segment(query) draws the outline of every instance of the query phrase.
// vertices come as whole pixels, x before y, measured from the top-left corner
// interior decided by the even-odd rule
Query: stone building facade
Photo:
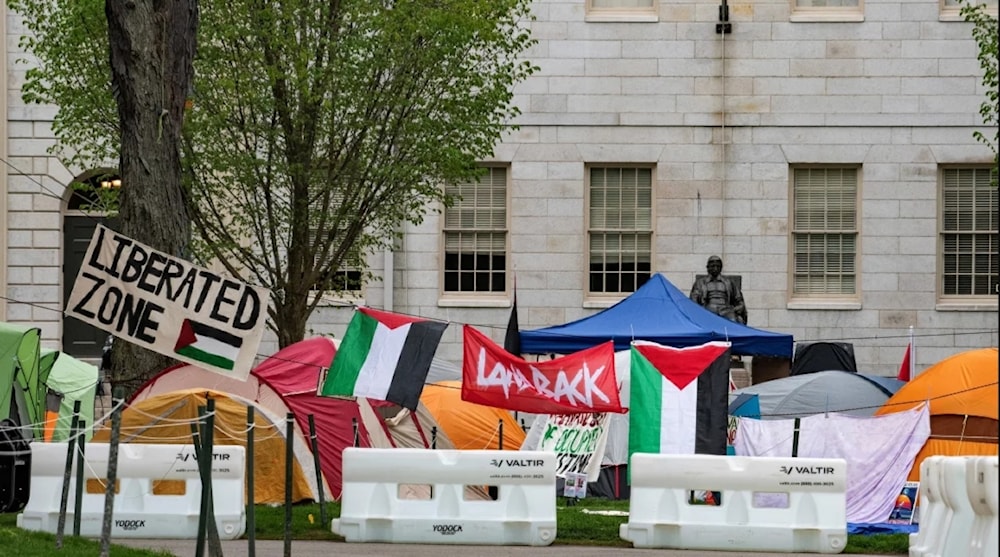
[[[450,185],[463,199],[455,208],[429,212],[421,225],[407,226],[396,248],[369,260],[380,278],[351,300],[332,301],[313,315],[311,332],[342,336],[353,302],[450,321],[438,356],[461,361],[461,325],[468,323],[502,341],[515,290],[522,329],[566,323],[614,304],[652,273],[661,273],[685,292],[713,253],[724,258],[724,274],[740,275],[751,326],[794,334],[796,342],[851,341],[861,371],[895,376],[913,326],[918,370],[961,350],[997,345],[998,193],[988,185],[993,153],[972,136],[982,126],[979,107],[986,97],[970,25],[962,21],[952,0],[765,0],[725,3],[714,0],[535,0],[530,25],[537,43],[525,55],[539,70],[514,91],[521,115],[485,165],[489,171],[479,183]],[[5,13],[6,84],[1,204],[4,313],[7,321],[38,325],[48,346],[65,349],[66,328],[60,312],[68,281],[62,266],[71,248],[67,184],[93,169],[67,169],[47,151],[54,143],[50,124],[56,108],[24,104],[19,93],[27,63],[17,44],[23,27],[17,14]],[[270,355],[277,346],[268,339],[259,352]]]

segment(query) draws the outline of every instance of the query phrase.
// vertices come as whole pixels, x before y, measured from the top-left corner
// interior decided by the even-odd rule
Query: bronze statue
[[[708,275],[696,278],[689,297],[698,304],[723,317],[745,325],[747,321],[747,314],[741,290],[739,286],[731,279],[720,274],[724,265],[720,257],[714,255],[708,258],[707,267]]]

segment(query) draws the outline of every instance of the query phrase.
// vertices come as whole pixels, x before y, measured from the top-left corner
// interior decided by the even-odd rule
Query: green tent
[[[89,440],[92,436],[94,421],[94,405],[99,374],[96,366],[77,359],[67,354],[56,351],[48,351],[41,356],[41,368],[49,370],[45,384],[46,388],[46,413],[57,416],[51,436],[43,435],[42,439],[54,442],[61,442],[67,440],[72,422],[74,401],[81,401],[80,419],[85,421],[88,428],[85,438]]]
[[[33,425],[35,435],[40,435],[45,406],[43,384],[45,380],[40,364],[40,329],[36,327],[27,327],[0,322],[0,419],[10,418],[23,426]]]

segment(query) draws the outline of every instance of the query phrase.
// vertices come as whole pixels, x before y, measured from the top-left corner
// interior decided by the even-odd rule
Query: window
[[[322,303],[336,304],[355,301],[363,299],[366,279],[363,269],[366,267],[360,251],[351,249],[335,269],[328,267],[322,270],[311,288],[314,294],[322,292]],[[314,212],[311,217],[314,221],[310,230],[310,240],[315,243],[321,225],[326,232],[333,228],[339,230],[331,250],[335,250],[338,244],[343,243],[348,223],[340,222],[341,214],[349,212],[343,207],[344,201],[343,193],[338,191],[330,191],[329,209],[326,213]]]
[[[507,229],[507,169],[503,167],[489,167],[478,181],[446,186],[446,193],[454,198],[454,206],[444,209],[444,290],[446,294],[463,293],[506,293]]]
[[[792,298],[857,298],[857,272],[856,268],[858,229],[857,218],[858,168],[797,168],[793,170],[792,203]]]
[[[608,21],[617,21],[640,22],[645,21],[654,22],[658,20],[657,9],[658,0],[586,0],[586,20],[595,22]]]
[[[945,21],[965,21],[961,14],[961,9],[966,2],[961,2],[958,0],[939,0],[940,12],[940,20]],[[994,17],[998,16],[998,0],[972,0],[972,5],[985,4],[987,8],[986,12]]]
[[[943,170],[939,225],[940,229],[941,291],[942,298],[995,296],[998,282],[998,198],[997,188],[991,184],[991,168],[948,168]]]
[[[363,286],[363,279],[362,272],[357,266],[349,266],[345,269],[339,269],[334,271],[328,270],[324,274],[313,288],[316,292],[320,290],[352,298],[359,297]]]
[[[802,8],[842,8],[846,7],[853,8],[857,8],[860,4],[860,0],[796,0],[795,5],[797,9]]]
[[[847,22],[864,21],[864,0],[791,0],[792,6],[791,21],[795,22],[824,21],[843,21]]]
[[[648,280],[651,272],[652,216],[652,168],[628,168],[594,167],[589,169],[589,205],[588,226],[589,260],[588,289],[591,294],[619,295],[633,292]]]

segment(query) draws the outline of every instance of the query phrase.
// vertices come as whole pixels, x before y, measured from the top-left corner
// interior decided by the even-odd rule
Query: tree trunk
[[[190,219],[184,208],[181,179],[180,136],[186,100],[191,89],[199,9],[197,0],[106,0],[112,79],[121,127],[120,172],[122,183],[120,202],[121,232],[132,239],[174,256],[185,257],[190,238]],[[110,380],[124,387],[127,397],[148,378],[171,363],[172,359],[127,342],[115,342]]]
[[[306,306],[307,296],[293,296],[285,297],[274,309],[273,317],[280,349],[305,339],[308,314]]]

